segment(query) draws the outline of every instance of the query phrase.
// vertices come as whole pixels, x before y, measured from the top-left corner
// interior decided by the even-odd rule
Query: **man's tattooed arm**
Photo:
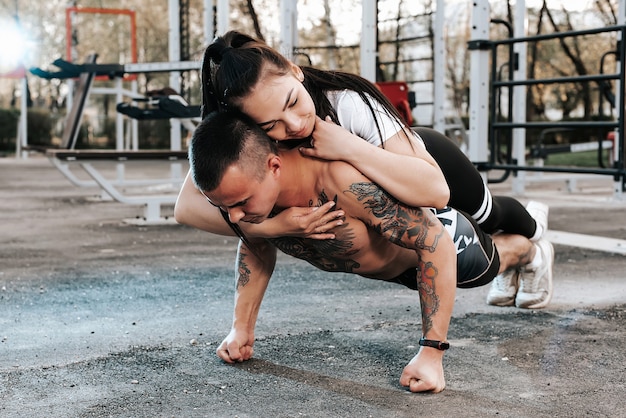
[[[410,207],[403,204],[383,190],[377,184],[369,182],[352,183],[347,191],[355,196],[371,214],[369,218],[369,225],[390,240],[393,244],[416,250],[420,262],[416,266],[416,277],[420,298],[424,335],[433,328],[433,317],[439,312],[440,306],[439,290],[437,286],[437,280],[439,273],[438,265],[423,255],[433,254],[437,249],[442,235],[446,233],[443,228],[433,228],[432,217],[423,211],[428,209]],[[452,262],[456,265],[456,259]]]
[[[276,261],[276,248],[261,240],[258,244],[255,242],[254,252],[246,244],[240,243],[238,253],[236,271],[236,277],[235,302],[233,320],[233,330],[253,337],[259,311],[266,290]]]

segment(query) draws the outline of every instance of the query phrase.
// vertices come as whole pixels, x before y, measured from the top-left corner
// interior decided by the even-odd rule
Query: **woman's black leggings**
[[[470,214],[476,221],[482,230],[490,234],[500,231],[513,234],[518,234],[532,238],[536,230],[536,223],[520,202],[513,198],[505,196],[492,196],[479,172],[471,162],[454,142],[437,131],[427,128],[413,128],[424,141],[428,151],[438,163],[445,177],[450,190],[450,197],[449,206]]]

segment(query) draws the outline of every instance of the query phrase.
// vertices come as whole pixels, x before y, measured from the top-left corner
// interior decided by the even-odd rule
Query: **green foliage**
[[[27,122],[28,144],[32,145],[51,146],[51,134],[52,124],[50,116],[50,112],[44,109],[28,109]],[[12,108],[10,109],[0,109],[0,150],[5,151],[15,151],[18,128],[18,123],[20,115],[20,111],[16,109]]]
[[[170,124],[168,119],[156,119],[154,120],[143,120],[139,121],[139,149],[170,149]]]
[[[596,141],[606,139],[609,132],[614,129],[606,127],[599,128],[597,127],[583,127],[574,129],[566,129],[548,134],[545,134],[542,141],[544,145],[561,144],[572,144]],[[576,117],[566,117],[561,120],[564,122],[589,122],[612,121],[613,119],[607,116],[592,115],[588,120]],[[537,130],[530,130],[529,137],[532,143],[537,143],[540,139],[541,133]],[[555,128],[558,128],[558,121],[555,121]]]
[[[11,151],[15,149],[15,141],[17,134],[17,125],[19,117],[19,111],[15,109],[0,109],[0,151]]]
[[[593,151],[589,151],[573,153],[552,154],[545,159],[544,164],[548,166],[563,166],[586,167],[599,167],[600,165],[598,159],[598,150]],[[602,160],[606,166],[610,167],[612,164],[609,160],[609,150],[603,150],[602,156]]]
[[[28,144],[35,145],[50,146],[52,138],[51,132],[52,130],[52,121],[50,115],[50,113],[47,109],[35,108],[28,109],[27,120]]]

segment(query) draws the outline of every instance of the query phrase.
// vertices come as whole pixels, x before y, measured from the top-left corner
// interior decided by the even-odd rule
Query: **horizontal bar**
[[[131,63],[123,65],[125,73],[160,72],[180,71],[199,70],[201,67],[201,61],[179,61],[177,62],[162,62],[140,63]]]
[[[605,80],[618,80],[621,76],[618,74],[604,74],[600,75],[573,76],[541,79],[523,80],[501,81],[495,81],[491,84],[495,87],[517,86],[522,85],[527,85],[550,84],[554,83],[577,82],[602,81]]]
[[[505,45],[526,42],[532,42],[569,37],[578,36],[590,35],[609,32],[626,30],[626,25],[615,25],[599,28],[594,28],[585,30],[562,32],[558,32],[547,34],[531,36],[515,38],[509,38],[491,41],[492,45]]]
[[[185,160],[189,157],[187,151],[157,150],[145,150],[131,151],[125,150],[121,151],[113,150],[72,150],[50,149],[46,151],[46,156],[56,158],[60,160],[70,161],[85,160],[111,160],[116,161],[139,160]]]
[[[619,127],[619,122],[591,122],[587,121],[583,122],[569,121],[560,121],[558,122],[496,122],[492,123],[493,128],[530,128],[541,129],[557,127],[582,128],[614,128]]]
[[[522,166],[507,164],[473,163],[482,171],[485,170],[503,170],[520,171],[543,172],[570,173],[606,175],[626,177],[626,169],[608,168],[603,169],[599,168],[564,167],[544,166],[539,167],[533,166]]]

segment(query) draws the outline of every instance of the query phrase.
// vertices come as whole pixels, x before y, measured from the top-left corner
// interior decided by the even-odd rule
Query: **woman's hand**
[[[384,139],[384,149],[370,143],[340,126],[335,124],[327,117],[325,122],[318,117],[313,131],[310,148],[298,148],[303,156],[345,162],[353,166],[371,180],[379,185],[398,200],[410,206],[444,208],[450,200],[450,191],[445,178],[438,164],[428,152],[422,142],[415,139],[414,134],[409,128],[398,126],[398,131],[394,133],[389,132],[390,136]]]
[[[327,116],[325,121],[318,117],[316,117],[315,127],[312,134],[311,144],[311,148],[300,147],[300,151],[304,156],[336,161],[348,161],[351,155],[353,147],[363,146],[364,141],[341,126],[336,124]]]
[[[337,210],[331,211],[335,203],[332,200],[319,207],[294,207],[284,210],[275,217],[265,220],[262,224],[264,227],[263,235],[267,238],[271,238],[283,236],[292,236],[305,238],[322,240],[335,238],[335,234],[331,231],[333,228],[342,224],[345,213],[341,210]]]

